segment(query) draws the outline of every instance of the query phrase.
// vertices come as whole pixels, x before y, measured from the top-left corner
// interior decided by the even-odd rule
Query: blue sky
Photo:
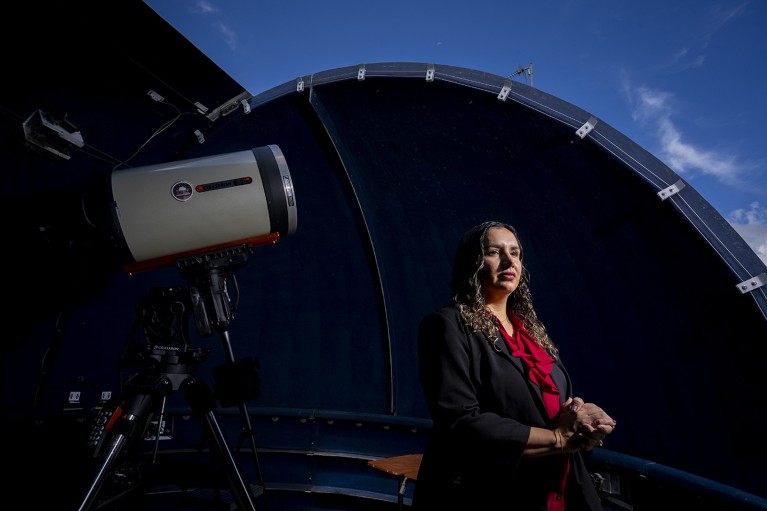
[[[385,2],[361,0],[146,0],[147,4],[253,95],[307,75],[336,68],[376,62],[421,62],[464,67],[508,77],[521,68],[532,69],[532,75],[515,75],[514,80],[530,84],[595,115],[659,158],[695,189],[728,220],[767,264],[767,104],[763,92],[767,78],[767,2],[762,0],[553,0],[518,2],[511,0],[389,0]]]

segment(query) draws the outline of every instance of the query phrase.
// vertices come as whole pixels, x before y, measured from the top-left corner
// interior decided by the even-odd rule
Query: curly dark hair
[[[497,318],[488,310],[482,293],[480,273],[484,266],[483,257],[487,231],[491,228],[506,228],[516,236],[520,246],[521,258],[523,254],[521,242],[515,228],[508,224],[495,221],[488,221],[473,227],[464,234],[457,246],[451,281],[452,300],[470,330],[484,333],[490,342],[495,346],[499,338],[497,327]],[[544,325],[538,318],[532,302],[532,298],[529,286],[530,275],[524,265],[518,287],[510,296],[507,302],[507,309],[522,320],[526,328],[536,342],[554,358],[558,358],[558,350],[550,338]]]

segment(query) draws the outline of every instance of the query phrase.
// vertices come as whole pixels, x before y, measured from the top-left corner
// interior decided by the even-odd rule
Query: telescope
[[[112,171],[107,193],[83,197],[83,208],[87,221],[107,235],[117,251],[125,271],[134,273],[172,264],[180,260],[208,253],[220,253],[232,247],[254,247],[277,242],[279,237],[294,233],[297,225],[296,201],[292,179],[283,153],[276,144],[236,152]]]
[[[96,423],[89,441],[100,463],[78,511],[86,511],[130,493],[114,481],[130,481],[142,472],[127,470],[115,464],[127,447],[141,443],[152,419],[157,416],[156,455],[167,395],[182,388],[194,414],[199,417],[214,450],[220,456],[238,510],[256,511],[255,498],[266,494],[246,402],[259,394],[258,361],[251,357],[235,360],[229,335],[234,303],[229,296],[226,280],[247,261],[248,252],[257,246],[278,241],[280,236],[295,232],[297,219],[292,179],[282,151],[276,144],[237,152],[115,171],[111,175],[108,189],[83,197],[83,210],[89,223],[103,232],[118,251],[126,271],[133,273],[175,263],[190,285],[186,290],[180,287],[158,289],[137,308],[147,342],[143,355],[145,369],[128,379],[126,395]],[[216,415],[215,397],[225,406],[239,406],[242,423],[241,440],[249,436],[258,479],[258,492],[244,481]],[[217,329],[224,345],[227,362],[214,368],[215,396],[196,374],[196,363],[206,358],[208,349],[192,348],[186,336],[186,321],[193,314],[199,335],[206,338]],[[127,448],[127,455],[133,457],[139,451]],[[104,487],[108,491],[105,498],[99,497]]]

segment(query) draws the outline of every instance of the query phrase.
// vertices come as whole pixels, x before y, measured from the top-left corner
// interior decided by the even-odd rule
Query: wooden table
[[[406,484],[408,479],[416,481],[422,457],[422,454],[408,454],[399,456],[378,459],[368,461],[368,465],[372,467],[383,471],[399,478],[398,503],[398,510],[402,511]]]

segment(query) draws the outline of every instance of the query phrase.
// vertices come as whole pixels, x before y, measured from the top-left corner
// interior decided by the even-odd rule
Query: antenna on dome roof
[[[533,66],[531,62],[527,67],[523,67],[519,64],[515,72],[512,73],[509,77],[510,79],[514,77],[522,74],[526,74],[530,80],[529,84],[532,88],[534,86],[533,81]]]

